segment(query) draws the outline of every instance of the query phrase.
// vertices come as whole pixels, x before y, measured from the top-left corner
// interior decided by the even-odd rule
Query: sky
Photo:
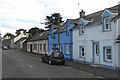
[[[103,9],[111,7],[117,5],[120,0],[0,0],[0,31],[3,37],[3,35],[8,32],[14,34],[15,36],[15,31],[18,29],[24,29],[28,30],[33,27],[37,27],[42,28],[44,29],[45,25],[40,23],[46,22],[45,21],[46,16],[50,16],[53,13],[60,13],[63,18],[63,20],[70,19],[75,19],[79,17],[79,13],[82,9],[86,12],[85,14],[87,15]],[[78,5],[79,2],[79,7]]]

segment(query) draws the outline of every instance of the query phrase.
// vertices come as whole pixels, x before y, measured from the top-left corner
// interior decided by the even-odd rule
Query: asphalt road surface
[[[50,65],[46,63],[44,63],[42,62],[40,57],[39,55],[35,56],[29,55],[29,53],[18,50],[3,50],[2,53],[2,77],[5,78],[100,78],[99,76],[91,74],[87,72],[79,70],[70,66],[62,65]]]

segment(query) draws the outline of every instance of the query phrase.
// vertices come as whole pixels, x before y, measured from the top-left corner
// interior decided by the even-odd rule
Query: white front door
[[[99,64],[99,43],[98,42],[94,42],[93,45],[93,60],[94,64]]]

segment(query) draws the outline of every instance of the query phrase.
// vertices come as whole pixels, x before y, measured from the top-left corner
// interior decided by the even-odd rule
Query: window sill
[[[103,32],[108,32],[113,30],[109,29],[107,30],[103,30]]]
[[[84,35],[84,33],[80,33],[79,35]]]
[[[85,59],[85,57],[80,56],[81,59]]]
[[[112,60],[104,60],[104,62],[111,63],[112,63]]]
[[[68,54],[64,54],[66,55],[70,55],[70,53]]]

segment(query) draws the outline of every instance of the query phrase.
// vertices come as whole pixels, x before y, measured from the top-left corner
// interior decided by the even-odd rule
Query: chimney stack
[[[85,11],[81,10],[81,12],[79,12],[80,18],[84,17],[85,15]]]

